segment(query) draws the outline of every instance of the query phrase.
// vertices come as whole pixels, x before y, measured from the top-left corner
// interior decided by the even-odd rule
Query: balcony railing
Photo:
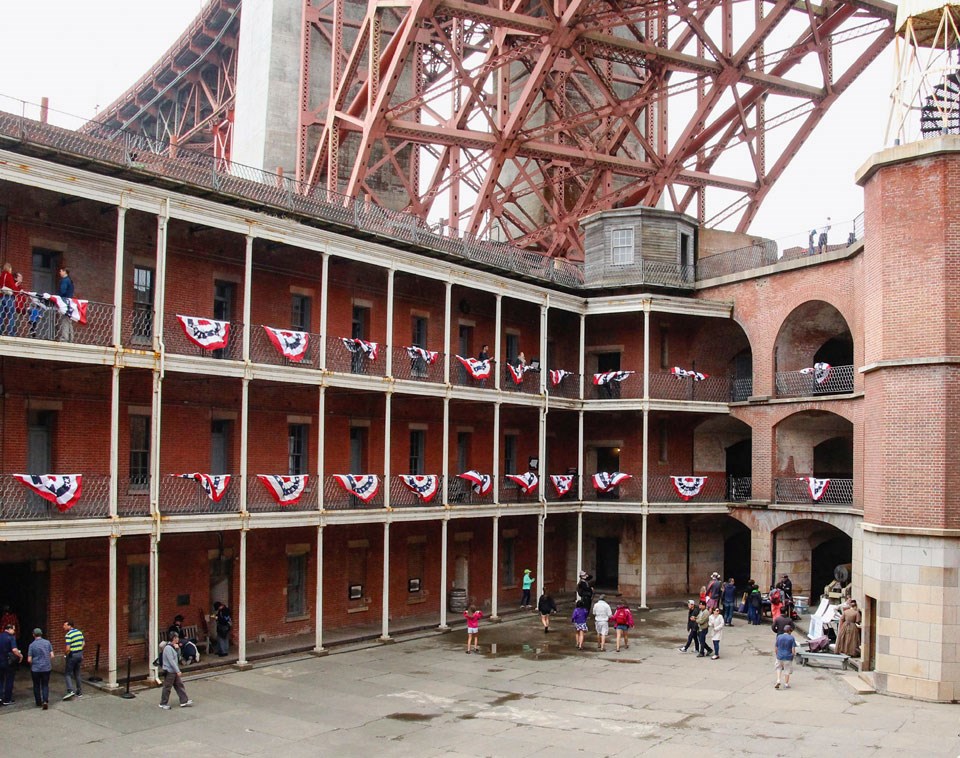
[[[748,400],[753,393],[753,377],[733,377],[730,382],[730,402],[740,402]]]
[[[247,483],[247,512],[291,512],[317,510],[318,506],[318,497],[319,491],[317,475],[310,475],[307,484],[300,498],[296,503],[288,504],[277,503],[276,501],[256,475],[249,475]]]
[[[805,478],[790,477],[775,479],[776,497],[776,502],[784,504],[809,504],[815,507],[821,505],[851,505],[853,501],[853,480],[846,478],[829,478],[829,484],[819,500],[814,500],[807,482]]]
[[[776,397],[802,397],[852,393],[854,388],[854,368],[851,364],[845,366],[831,366],[826,376],[815,372],[805,373],[800,371],[778,372],[776,376]]]
[[[575,501],[578,499],[579,475],[573,475],[573,481],[569,492],[564,495],[558,495],[556,489],[551,481],[549,475],[542,476],[541,485],[545,498],[549,502],[560,502]],[[585,495],[590,493],[585,492]]]
[[[498,369],[498,362],[492,358],[490,361],[490,376],[486,379],[475,379],[454,356],[451,359],[451,374],[450,378],[451,382],[454,386],[460,386],[493,389],[495,385],[494,374]],[[502,382],[507,381],[504,378]]]
[[[473,485],[468,481],[455,476],[451,476],[448,486],[448,500],[451,505],[476,505],[489,504],[493,503],[493,496],[492,487],[490,493],[485,495],[478,494],[472,490]]]
[[[134,304],[132,308],[124,307],[121,312],[121,336],[124,347],[143,350],[152,350],[154,331],[153,327],[154,317],[152,306],[140,304]]]
[[[377,358],[372,360],[367,355],[361,352],[351,352],[344,344],[340,337],[327,337],[326,348],[326,370],[348,374],[384,377],[386,373],[385,351],[389,350],[389,346],[379,344]]]
[[[271,341],[262,325],[253,325],[251,329],[250,342],[250,360],[255,363],[279,366],[288,366],[306,369],[320,369],[320,355],[322,338],[320,334],[307,333],[307,346],[298,360],[286,357]]]
[[[376,495],[368,502],[364,502],[354,495],[347,492],[333,476],[325,476],[324,487],[324,510],[364,510],[384,508],[384,490],[385,484],[383,476],[379,474],[380,488]]]
[[[201,484],[194,480],[165,475],[160,479],[159,508],[162,515],[195,514],[211,514],[239,512],[241,480],[240,476],[232,476],[230,483],[219,502],[214,502],[206,493]]]
[[[390,488],[390,504],[392,508],[438,507],[443,505],[442,498],[443,476],[438,477],[437,488],[437,492],[433,499],[429,502],[425,502],[411,490],[403,484],[399,478],[395,477],[391,477]]]
[[[730,398],[730,378],[725,375],[710,375],[700,381],[694,381],[688,377],[678,377],[671,374],[661,373],[652,373],[650,377],[650,397],[654,399],[665,399],[683,401],[718,402],[728,402]]]
[[[11,475],[0,475],[0,521],[69,520],[110,517],[109,496],[110,477],[106,475],[92,475],[84,474],[82,480],[80,498],[74,505],[64,512],[59,511],[57,506],[36,494]]]
[[[548,374],[546,383],[547,389],[551,396],[569,399],[579,399],[580,395],[580,374],[572,374],[564,377],[558,385],[552,385]],[[548,369],[543,370],[548,371]]]
[[[148,516],[150,512],[150,476],[145,476],[124,477],[119,480],[118,497],[118,516]]]
[[[86,323],[74,322],[58,312],[56,308],[33,300],[23,294],[0,297],[0,336],[18,337],[49,341],[69,342],[76,344],[106,346],[113,345],[113,323],[114,305],[88,301],[86,313]],[[18,304],[21,310],[16,310]]]
[[[399,346],[393,348],[392,357],[392,373],[394,378],[398,380],[407,380],[432,383],[444,383],[444,365],[445,357],[443,353],[438,353],[435,361],[431,364],[419,356],[411,357],[405,347]]]
[[[593,383],[594,374],[587,374],[585,378],[587,398],[598,399],[638,399],[643,397],[643,372],[635,371],[622,381],[611,381],[605,384],[597,385]]]
[[[642,499],[642,481],[639,475],[623,482],[608,492],[599,492],[594,486],[591,474],[584,482],[584,500],[595,500],[604,501],[609,500],[641,503]]]
[[[175,314],[167,314],[164,321],[164,334],[163,338],[166,352],[172,354],[207,357],[212,359],[233,360],[241,360],[242,356],[243,330],[243,324],[236,321],[231,321],[226,347],[210,350],[196,344],[188,339],[179,320]],[[194,314],[183,314],[206,318],[213,318]]]
[[[505,366],[504,371],[504,375],[501,381],[501,388],[505,391],[525,394],[536,395],[540,394],[541,370],[531,371],[527,371],[522,375],[520,384],[516,382],[510,368]]]
[[[727,499],[732,502],[746,502],[752,498],[752,477],[727,477]]]
[[[728,502],[727,477],[720,475],[709,475],[704,483],[700,492],[688,500],[684,500],[677,491],[670,476],[650,476],[648,480],[648,502],[655,503],[685,503],[691,506],[706,503],[719,503]]]

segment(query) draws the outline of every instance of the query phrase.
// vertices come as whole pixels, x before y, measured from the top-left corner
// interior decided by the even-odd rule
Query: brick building
[[[251,641],[311,635],[322,651],[325,630],[379,625],[384,639],[407,619],[432,615],[444,627],[454,590],[493,615],[517,602],[524,567],[556,593],[571,593],[581,566],[604,588],[646,601],[694,593],[713,571],[766,585],[789,572],[797,594],[818,597],[838,566],[852,565],[854,594],[865,603],[864,661],[884,691],[952,701],[959,663],[952,643],[958,596],[952,416],[956,399],[956,242],[952,223],[960,141],[943,138],[878,154],[861,172],[866,194],[866,237],[813,256],[773,250],[769,243],[698,229],[691,219],[652,209],[622,209],[586,219],[587,262],[583,269],[498,245],[456,238],[365,204],[299,196],[283,183],[248,182],[231,173],[6,116],[0,119],[0,257],[25,275],[25,289],[53,293],[59,267],[67,266],[87,314],[66,340],[59,311],[22,299],[0,322],[0,562],[3,602],[17,606],[24,625],[54,629],[70,616],[106,651],[108,682],[115,683],[120,659],[150,660],[158,632],[178,612],[195,625],[218,598],[233,607],[240,663]],[[82,474],[82,496],[64,513],[13,478],[15,474]],[[230,324],[226,342],[208,350],[188,338],[180,316]],[[280,505],[257,475],[309,477],[298,502]],[[337,477],[375,475],[380,488],[367,502],[345,491]],[[425,503],[400,481],[402,475],[437,476],[437,496]],[[231,475],[219,500],[179,473]],[[289,358],[270,340],[269,328],[295,331],[304,350]],[[489,378],[474,379],[455,356],[476,358],[486,347],[492,360]],[[597,472],[632,475],[605,493],[593,486]],[[460,474],[471,470],[491,476],[490,492],[478,493]],[[538,473],[539,487],[526,495],[508,474]],[[572,490],[562,496],[549,477],[572,476]],[[520,352],[536,370],[514,378]]]

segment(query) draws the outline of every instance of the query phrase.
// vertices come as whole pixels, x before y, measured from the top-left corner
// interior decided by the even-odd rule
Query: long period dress
[[[860,610],[855,608],[847,608],[842,615],[839,632],[835,648],[838,654],[845,654],[854,657],[860,657],[860,629],[858,625],[862,618]]]

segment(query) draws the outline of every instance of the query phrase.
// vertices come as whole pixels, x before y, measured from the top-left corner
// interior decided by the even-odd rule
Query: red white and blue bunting
[[[473,492],[479,495],[488,495],[492,490],[492,476],[488,474],[482,474],[473,469],[457,475],[460,478],[472,483],[472,488]]]
[[[517,484],[523,494],[530,494],[536,491],[539,481],[538,474],[529,471],[522,474],[506,474],[505,478]]]
[[[574,482],[574,475],[551,475],[550,478],[552,484],[558,497],[562,497],[569,493],[572,490]]]
[[[301,498],[307,486],[309,475],[276,475],[258,474],[257,477],[278,504],[285,506],[297,503]]]
[[[610,492],[621,483],[633,478],[632,475],[619,472],[607,473],[609,472],[597,472],[592,478],[595,489],[599,492],[604,493]]]
[[[702,381],[709,377],[709,374],[681,368],[676,366],[671,369],[671,373],[674,377],[681,378],[689,378],[696,382],[697,381]]]
[[[411,359],[424,361],[428,365],[432,365],[437,361],[439,354],[437,351],[430,351],[418,346],[408,346],[404,348]]]
[[[811,367],[801,369],[799,373],[806,374],[813,374],[816,382],[819,385],[824,384],[830,376],[832,368],[830,364],[823,362],[817,362]]]
[[[555,369],[549,371],[551,386],[557,387],[567,376],[573,376],[572,372],[561,369]]]
[[[379,491],[380,485],[380,481],[378,476],[369,474],[365,475],[354,475],[336,474],[332,476],[340,485],[344,490],[353,495],[363,502],[367,503],[374,498]]]
[[[357,338],[344,338],[340,338],[345,348],[351,353],[358,353],[364,355],[369,361],[376,361],[379,350],[379,344]]]
[[[40,294],[33,292],[25,293],[35,299],[38,298],[46,301],[52,305],[61,315],[81,324],[87,324],[87,316],[88,300],[82,300],[75,298],[65,298],[55,295],[51,295],[46,293]]]
[[[295,362],[301,362],[307,353],[309,345],[309,334],[305,332],[271,328],[265,325],[263,327],[269,340],[283,357]]]
[[[184,479],[192,479],[196,481],[200,484],[211,501],[218,502],[222,499],[231,480],[231,475],[227,474],[216,475],[193,472],[195,473],[177,474],[172,474],[171,476]]]
[[[531,370],[529,366],[523,364],[515,366],[512,364],[508,364],[508,369],[514,383],[518,385],[522,383],[526,373]]]
[[[490,377],[491,370],[491,363],[489,359],[484,360],[480,360],[473,358],[465,358],[457,354],[456,357],[464,367],[471,377],[477,380],[484,380]]]
[[[188,340],[200,347],[207,350],[212,350],[225,348],[229,338],[230,322],[181,315],[177,314],[177,318]]]
[[[670,478],[675,489],[680,498],[686,501],[699,495],[708,477],[704,476],[700,477],[688,476],[671,476]]]
[[[822,479],[811,477],[800,477],[799,480],[804,481],[807,485],[811,499],[815,502],[819,501],[825,494],[830,483],[830,479]]]
[[[614,382],[622,382],[635,372],[633,371],[609,371],[605,372],[597,373],[593,375],[593,384],[599,386],[605,385]]]
[[[424,503],[429,503],[434,499],[439,489],[440,478],[436,475],[417,475],[406,474],[398,476],[403,485],[413,492]]]
[[[55,504],[59,512],[66,512],[75,505],[81,496],[82,482],[82,474],[60,475],[48,474],[44,475],[12,474],[14,478],[41,497]]]

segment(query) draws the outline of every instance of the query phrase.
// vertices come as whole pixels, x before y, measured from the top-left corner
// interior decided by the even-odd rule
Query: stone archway
[[[787,573],[793,582],[794,594],[808,597],[811,603],[817,602],[825,586],[832,577],[836,566],[852,564],[853,552],[853,539],[836,526],[817,519],[797,519],[777,528],[772,532],[772,548],[773,578],[777,579]]]

